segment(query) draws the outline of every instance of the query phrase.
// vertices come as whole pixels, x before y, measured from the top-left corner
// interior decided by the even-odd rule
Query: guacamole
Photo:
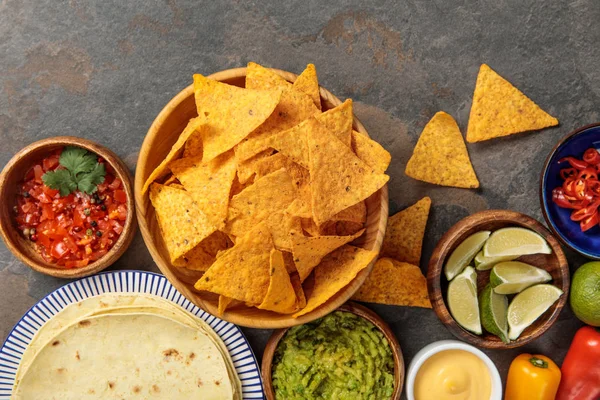
[[[291,328],[281,340],[276,350],[273,363],[272,378],[276,400],[292,399],[383,400],[391,399],[394,388],[394,363],[391,349],[385,336],[370,322],[351,313],[336,311],[323,318],[307,324]]]

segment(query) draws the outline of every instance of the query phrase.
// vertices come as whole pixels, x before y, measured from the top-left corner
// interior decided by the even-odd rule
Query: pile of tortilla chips
[[[368,266],[378,253],[348,244],[363,235],[367,214],[366,199],[384,186],[390,178],[384,174],[391,160],[390,154],[377,143],[353,129],[352,101],[348,100],[334,108],[323,111],[315,67],[310,64],[293,84],[272,71],[254,63],[248,64],[245,88],[238,88],[194,74],[194,90],[198,117],[192,118],[165,159],[147,179],[143,191],[149,191],[163,239],[173,266],[198,274],[195,289],[219,294],[219,314],[228,308],[243,305],[298,317],[319,307],[353,280],[359,272]]]
[[[482,64],[477,79],[466,137],[467,141],[472,143],[558,125],[558,120],[545,112],[515,87],[485,64]],[[418,180],[439,185],[466,188],[479,188],[479,183],[470,160],[464,140],[457,124],[451,116],[439,111],[425,127],[406,166],[405,174]]]
[[[381,249],[380,256],[367,279],[355,294],[352,299],[359,301],[392,305],[431,308],[431,304],[428,296],[427,282],[419,267],[423,240],[431,203],[430,197],[425,197],[413,205],[389,218],[386,232]]]

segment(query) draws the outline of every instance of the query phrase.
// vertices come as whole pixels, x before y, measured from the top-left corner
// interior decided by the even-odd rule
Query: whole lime
[[[600,326],[600,262],[590,262],[581,266],[573,275],[570,298],[570,305],[576,316],[585,323],[594,326]]]

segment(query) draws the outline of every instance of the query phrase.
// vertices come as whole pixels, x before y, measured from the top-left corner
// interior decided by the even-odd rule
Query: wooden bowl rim
[[[378,328],[385,336],[392,351],[394,362],[394,383],[395,385],[391,400],[399,400],[403,390],[405,375],[405,366],[402,351],[398,341],[390,327],[380,316],[370,309],[355,302],[349,301],[331,312],[341,311],[352,313],[370,322]],[[267,400],[275,400],[275,396],[273,391],[271,375],[272,375],[272,362],[275,352],[280,341],[291,327],[279,329],[273,332],[266,345],[263,354],[261,366],[261,374],[265,393]]]
[[[503,210],[484,210],[463,218],[451,227],[440,239],[433,250],[433,254],[439,254],[439,259],[431,258],[428,268],[427,276],[429,297],[434,311],[442,323],[450,330],[453,335],[459,339],[480,347],[494,349],[508,349],[520,347],[538,338],[554,324],[567,301],[570,283],[569,265],[560,245],[549,230],[532,217],[515,211]],[[516,221],[521,218],[529,224],[528,228],[547,237],[548,241],[557,260],[562,282],[561,290],[564,292],[557,302],[553,312],[544,320],[537,320],[538,323],[543,322],[534,332],[527,337],[521,337],[507,344],[500,341],[491,341],[467,331],[455,321],[445,303],[444,297],[442,293],[441,284],[443,266],[456,239],[475,227],[493,220],[510,222],[516,226],[523,226]],[[446,316],[450,317],[446,321]]]
[[[133,239],[137,227],[136,220],[134,194],[131,174],[128,168],[120,158],[112,151],[106,147],[86,139],[70,136],[58,136],[40,140],[28,145],[15,154],[6,165],[0,174],[0,200],[5,197],[7,181],[11,171],[31,154],[37,152],[43,152],[45,148],[71,145],[83,148],[100,156],[114,169],[118,177],[122,180],[127,199],[128,212],[123,231],[118,240],[104,256],[87,266],[80,268],[65,269],[50,267],[30,257],[21,251],[18,244],[13,241],[9,232],[16,230],[11,217],[8,221],[0,217],[0,233],[7,247],[20,261],[36,271],[51,276],[61,278],[80,278],[92,275],[105,269],[114,263],[127,250]],[[2,207],[7,207],[11,203],[4,203]]]
[[[574,130],[560,139],[552,149],[547,156],[540,174],[539,191],[539,195],[540,205],[544,219],[555,237],[565,246],[583,256],[595,260],[600,260],[600,250],[596,253],[585,252],[572,245],[561,233],[556,227],[552,219],[548,213],[546,203],[544,200],[544,188],[546,184],[546,176],[552,159],[557,151],[568,141],[572,138],[588,130],[588,129],[600,127],[600,122],[589,124]]]
[[[152,139],[151,134],[160,130],[164,122],[173,110],[190,96],[193,96],[193,83],[176,95],[164,106],[151,125],[142,144],[134,181],[134,187],[136,203],[136,211],[143,239],[153,259],[160,270],[167,278],[189,300],[202,309],[214,315],[217,315],[217,307],[207,302],[208,307],[196,300],[197,294],[178,284],[180,281],[176,275],[170,271],[168,265],[163,265],[162,257],[156,247],[145,217],[144,200],[148,193],[142,195],[142,190],[146,177],[141,176],[139,165],[145,148],[150,146]],[[345,293],[346,286],[325,303],[308,313],[297,318],[290,316],[282,316],[278,319],[253,319],[249,320],[239,315],[226,311],[220,318],[234,324],[251,328],[270,329],[286,328],[306,323],[323,316],[336,309],[345,302],[350,299],[353,293]],[[388,212],[388,187],[386,183],[378,192],[381,199],[378,212],[380,216],[377,232],[383,238],[387,226]],[[220,71],[207,76],[208,78],[219,81],[224,81],[245,77],[247,68],[240,67]],[[376,258],[347,285],[351,285],[360,278],[360,285],[364,282],[375,264]],[[321,100],[334,101],[338,106],[342,101],[320,85]],[[271,69],[293,83],[298,75],[293,73],[277,69]],[[353,113],[353,128],[369,136],[366,129]],[[382,243],[378,243],[373,250],[379,252]]]

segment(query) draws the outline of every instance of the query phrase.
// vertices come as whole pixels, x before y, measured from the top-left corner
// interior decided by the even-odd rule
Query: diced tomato
[[[51,254],[54,257],[59,259],[63,257],[68,253],[69,253],[69,250],[66,244],[61,240],[55,240],[52,245]]]
[[[43,160],[42,165],[45,172],[52,170],[53,170],[59,165],[59,161],[60,155],[54,154]]]
[[[41,165],[38,164],[33,167],[34,174],[34,178],[37,183],[42,183],[42,176],[44,175],[44,171]]]
[[[59,190],[56,190],[52,189],[45,185],[42,185],[42,189],[45,194],[51,198],[54,198],[59,194]]]
[[[42,210],[42,214],[40,220],[41,221],[47,220],[51,220],[55,218],[55,214],[53,210],[52,205],[48,204],[42,204],[41,206]]]
[[[122,181],[117,177],[109,184],[109,188],[113,190],[119,189],[121,187],[122,183]]]
[[[127,199],[127,195],[126,195],[125,191],[121,190],[116,190],[114,194],[114,198],[117,202],[122,203],[126,203]]]

